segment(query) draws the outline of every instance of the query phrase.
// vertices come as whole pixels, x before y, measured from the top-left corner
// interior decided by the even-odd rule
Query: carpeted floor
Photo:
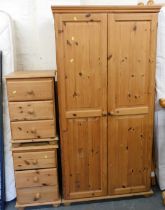
[[[62,205],[56,209],[59,210],[165,210],[165,206],[163,206],[162,201],[161,193],[159,189],[155,187],[154,191],[154,195],[150,197],[146,198],[142,197],[134,198],[113,200],[85,203],[73,204],[69,206],[64,206]],[[33,210],[37,209],[44,210],[51,210],[56,208],[49,206],[43,206],[41,207],[25,208],[28,210]],[[15,201],[14,201],[7,203],[6,208],[6,210],[15,210]]]

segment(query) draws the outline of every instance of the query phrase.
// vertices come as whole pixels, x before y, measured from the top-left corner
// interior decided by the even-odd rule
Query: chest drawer
[[[14,141],[15,140],[37,139],[54,138],[55,136],[55,121],[53,120],[46,120],[42,121],[29,121],[15,122],[11,122],[12,137]]]
[[[54,102],[52,101],[32,101],[34,102],[28,101],[30,102],[10,102],[9,104],[10,116],[10,120],[13,121],[30,120],[50,120],[55,118],[54,106]]]
[[[53,79],[45,78],[47,79],[21,79],[9,80],[7,81],[8,99],[10,101],[22,101],[41,100],[48,100],[53,99],[54,95],[54,86]]]
[[[59,195],[57,187],[53,186],[50,186],[46,187],[35,187],[31,188],[17,189],[17,202],[20,204],[28,204],[39,203],[50,202],[55,201],[59,199]]]
[[[51,168],[52,168],[56,167],[57,161],[57,157],[56,150],[52,150],[52,151],[28,152],[22,152],[16,153],[18,152],[13,153],[14,163],[15,170],[19,170],[34,169]]]
[[[50,169],[41,169],[35,170],[17,171],[15,173],[16,183],[16,187],[19,188],[33,187],[46,186],[57,186],[57,170],[56,168],[52,168]]]

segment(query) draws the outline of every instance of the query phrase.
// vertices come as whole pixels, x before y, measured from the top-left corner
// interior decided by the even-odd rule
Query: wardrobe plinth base
[[[73,199],[70,200],[62,199],[62,204],[65,206],[67,206],[73,203],[77,203],[84,202],[104,200],[117,199],[122,198],[137,197],[141,196],[148,197],[152,196],[154,194],[153,190],[151,190],[144,192],[134,193],[119,195],[104,196],[89,198]]]

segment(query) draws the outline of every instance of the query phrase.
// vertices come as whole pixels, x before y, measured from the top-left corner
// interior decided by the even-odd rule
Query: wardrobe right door
[[[127,13],[122,14],[110,14],[108,18],[108,115],[108,185],[109,195],[131,194],[132,193],[150,191],[151,158],[152,154],[153,124],[154,102],[155,74],[155,54],[156,42],[157,20],[157,15],[149,13]]]

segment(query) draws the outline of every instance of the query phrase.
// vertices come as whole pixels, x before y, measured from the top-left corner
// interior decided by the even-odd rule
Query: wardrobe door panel
[[[105,150],[102,147],[107,146],[104,143],[103,132],[107,132],[102,126],[104,123],[100,117],[95,117],[91,118],[68,119],[68,131],[66,135],[65,139],[68,139],[67,145],[67,151],[69,158],[68,162],[69,164],[69,180],[70,198],[90,197],[99,196],[105,193],[105,189],[103,189],[103,182],[106,181],[104,175],[107,169],[103,169],[103,166],[106,162],[106,157],[103,156],[107,153],[104,154]]]
[[[108,178],[109,188],[109,194],[120,194],[133,193],[147,190],[147,184],[148,172],[150,169],[150,161],[147,154],[150,149],[152,148],[148,148],[149,144],[148,143],[148,130],[147,126],[148,120],[147,116],[143,115],[135,115],[131,116],[123,116],[113,117],[109,118],[109,140],[108,153],[109,159],[108,166],[109,174]]]
[[[60,116],[60,124],[62,155],[62,164],[64,199],[72,199],[90,197],[105,195],[107,192],[107,108],[107,14],[55,14],[56,26],[57,59],[58,71],[58,89]]]
[[[108,18],[108,90],[108,111],[109,115],[108,124],[108,178],[109,194],[116,194],[131,193],[149,190],[150,186],[151,160],[153,129],[154,96],[155,61],[156,30],[157,18],[156,14],[110,14]]]

